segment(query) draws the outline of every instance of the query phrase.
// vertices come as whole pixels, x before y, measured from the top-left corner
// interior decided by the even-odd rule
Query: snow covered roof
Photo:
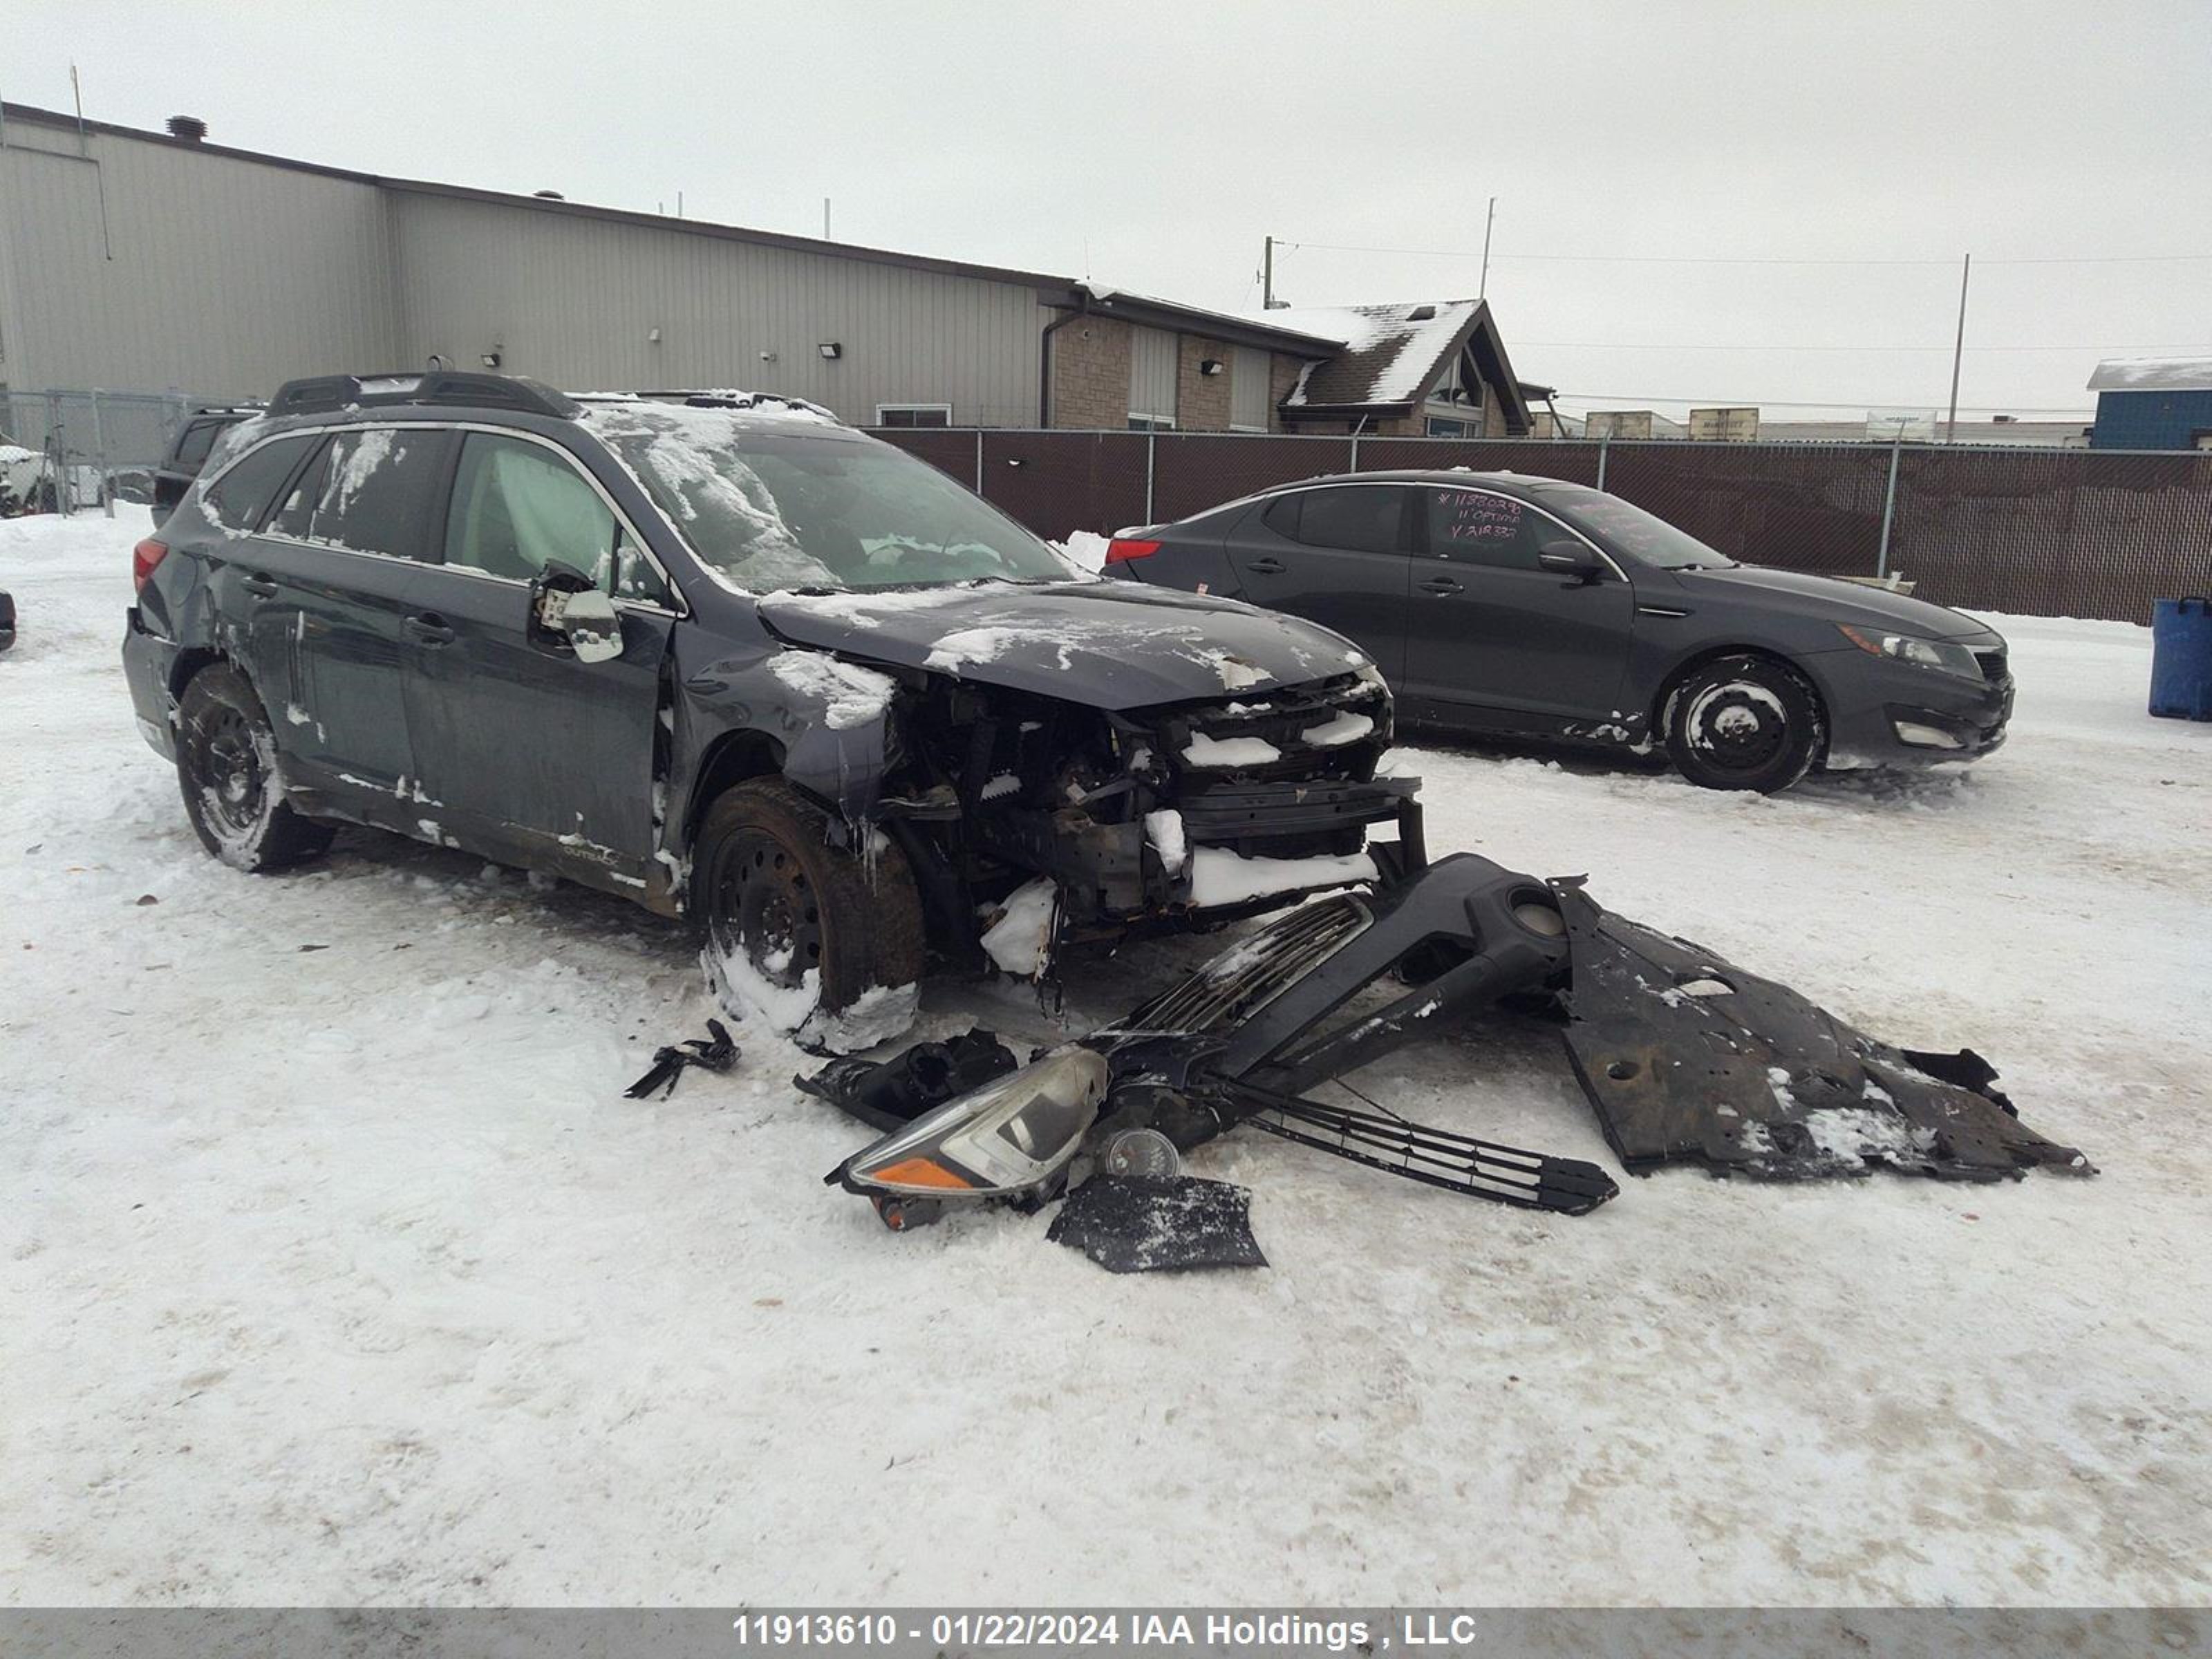
[[[2115,358],[2100,361],[2087,386],[2093,391],[2151,391],[2212,390],[2212,356]]]
[[[1531,422],[1525,393],[1512,370],[1486,304],[1478,298],[1342,307],[1276,308],[1255,314],[1254,320],[1344,343],[1339,354],[1308,367],[1282,404],[1286,413],[1376,413],[1403,411],[1417,400],[1462,347],[1472,347],[1483,380],[1498,393],[1512,431],[1526,431]]]
[[[1458,345],[1482,308],[1481,301],[1467,300],[1329,307],[1297,307],[1262,312],[1255,320],[1344,343],[1341,353],[1310,370],[1285,400],[1287,407],[1405,404],[1412,401]]]

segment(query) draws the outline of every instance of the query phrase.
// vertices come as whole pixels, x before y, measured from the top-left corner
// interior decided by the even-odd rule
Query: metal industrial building
[[[1530,413],[1486,307],[1478,301],[1300,313],[1296,320],[1218,313],[1050,276],[536,197],[390,179],[210,144],[200,122],[179,117],[161,134],[16,105],[0,105],[0,391],[100,388],[224,398],[262,396],[294,375],[426,366],[495,367],[573,389],[739,386],[807,398],[860,424],[1420,432],[1440,420],[1472,436],[1527,434]]]

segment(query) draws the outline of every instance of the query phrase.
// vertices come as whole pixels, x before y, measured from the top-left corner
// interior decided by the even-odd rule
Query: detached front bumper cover
[[[1334,894],[1290,910],[1111,1026],[933,1110],[850,1158],[830,1180],[872,1196],[894,1228],[958,1198],[1043,1202],[1085,1174],[1085,1154],[1130,1129],[1153,1129],[1186,1151],[1243,1122],[1409,1180],[1522,1206],[1583,1215],[1619,1193],[1601,1168],[1305,1098],[1303,1091],[1414,1039],[1473,1018],[1549,1019],[1561,1027],[1569,1059],[1613,1149],[1631,1171],[1685,1158],[1753,1177],[1789,1180],[1863,1175],[1878,1164],[1953,1180],[1992,1180],[2039,1167],[2094,1174],[2085,1157],[2026,1129],[1980,1056],[1905,1051],[1862,1033],[1788,988],[1602,908],[1573,879],[1544,882],[1471,854],[1454,854],[1371,895]],[[908,1068],[905,1056],[871,1073],[823,1074],[811,1087],[849,1109]],[[1087,1050],[1096,1066],[1073,1096],[1043,1074]],[[1056,1111],[1010,1110],[1015,1100],[1057,1096]],[[931,1160],[917,1183],[910,1159]]]

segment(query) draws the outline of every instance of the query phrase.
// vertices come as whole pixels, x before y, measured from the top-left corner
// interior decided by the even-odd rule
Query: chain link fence
[[[116,501],[150,501],[153,473],[165,453],[171,435],[186,410],[202,402],[182,394],[54,390],[38,392],[0,392],[0,513],[106,511]]]
[[[1335,473],[1449,468],[1524,472],[1600,487],[1659,514],[1733,558],[1819,574],[1906,578],[1935,603],[2008,612],[2148,622],[2154,599],[2212,591],[2212,454],[1904,445],[1520,441],[976,428],[883,428],[876,434],[939,467],[1043,536],[1173,520],[1271,486]],[[181,393],[0,390],[0,512],[97,510],[150,499],[152,476],[185,412],[204,401]]]
[[[1169,521],[1274,485],[1333,473],[1448,468],[1516,471],[1599,487],[1654,512],[1734,559],[1819,574],[1911,580],[1919,598],[1968,609],[2148,623],[2154,599],[2212,592],[2212,454],[1920,445],[1699,443],[1683,441],[1476,441],[1367,437],[977,429],[880,429],[876,434],[945,470],[1040,534],[1062,540],[1071,532]]]

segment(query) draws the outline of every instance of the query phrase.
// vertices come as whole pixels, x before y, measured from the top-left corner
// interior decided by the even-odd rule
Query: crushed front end
[[[901,787],[882,801],[885,826],[900,839],[945,939],[969,933],[1024,884],[1042,880],[1054,890],[1060,940],[1117,937],[1134,929],[1258,914],[1316,890],[1401,877],[1424,864],[1417,779],[1376,776],[1392,734],[1390,696],[1370,669],[1302,684],[1127,711],[1107,711],[1017,690],[942,679],[927,685],[908,707]],[[1370,845],[1371,827],[1395,823],[1396,840]]]

